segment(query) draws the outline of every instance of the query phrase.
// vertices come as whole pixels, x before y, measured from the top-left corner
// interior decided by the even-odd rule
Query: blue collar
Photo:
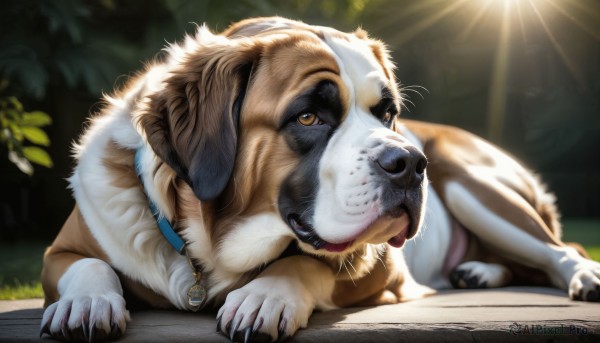
[[[165,238],[176,251],[181,255],[185,255],[185,243],[181,237],[176,233],[171,224],[160,212],[154,203],[147,194],[142,177],[141,166],[141,155],[142,157],[141,149],[137,149],[135,155],[135,167],[136,173],[140,179],[140,181],[148,199],[150,209],[158,226],[159,229]]]

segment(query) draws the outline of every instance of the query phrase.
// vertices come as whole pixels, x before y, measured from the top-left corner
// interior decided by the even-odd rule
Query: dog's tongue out
[[[404,230],[402,230],[402,232],[388,240],[388,244],[396,248],[399,248],[403,246],[406,241],[407,232],[408,230],[406,229]]]

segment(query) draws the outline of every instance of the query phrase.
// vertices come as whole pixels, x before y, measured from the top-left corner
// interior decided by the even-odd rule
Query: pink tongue
[[[325,244],[324,249],[330,252],[340,252],[344,251],[347,247],[351,245],[352,242],[348,242],[339,244],[329,243]]]
[[[403,230],[401,233],[395,236],[388,240],[388,244],[396,248],[399,248],[403,246],[406,241],[406,230]]]

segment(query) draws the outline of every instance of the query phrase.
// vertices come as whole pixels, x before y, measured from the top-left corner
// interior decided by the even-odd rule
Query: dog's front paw
[[[589,268],[584,268],[577,271],[571,279],[569,286],[569,297],[574,300],[598,302],[600,301],[600,263],[599,265]]]
[[[282,341],[290,337],[300,328],[305,327],[314,306],[306,299],[301,299],[301,292],[295,294],[292,286],[286,281],[274,284],[270,284],[264,280],[255,280],[241,288],[229,293],[224,304],[219,311],[217,317],[217,332],[221,332],[235,342],[265,342]]]
[[[90,342],[112,340],[119,338],[124,332],[126,328],[126,323],[129,319],[129,313],[125,307],[125,301],[121,295],[114,293],[105,295],[91,296],[81,296],[62,299],[48,306],[44,313],[41,325],[40,336],[46,333],[57,339],[69,341],[83,341]]]

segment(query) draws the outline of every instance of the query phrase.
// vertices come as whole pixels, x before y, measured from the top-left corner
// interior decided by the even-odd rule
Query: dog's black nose
[[[376,160],[376,163],[383,172],[392,179],[395,184],[403,187],[416,185],[423,180],[425,169],[427,165],[427,161],[424,155],[420,150],[413,146],[407,146],[405,147],[386,147],[379,155]]]

